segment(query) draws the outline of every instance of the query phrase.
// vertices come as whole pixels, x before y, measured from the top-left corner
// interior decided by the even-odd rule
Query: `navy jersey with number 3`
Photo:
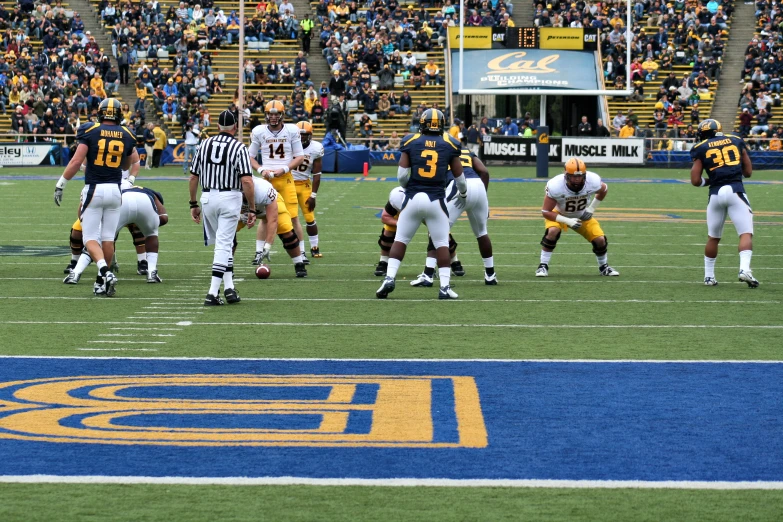
[[[130,130],[123,126],[105,123],[87,123],[79,127],[76,137],[77,143],[88,145],[88,152],[86,158],[87,165],[85,179],[85,184],[121,183],[122,173],[121,165],[124,157],[132,155],[136,147],[136,137]]]
[[[454,138],[447,134],[440,135],[416,133],[403,138],[403,144],[400,150],[408,154],[411,162],[411,176],[406,188],[406,193],[411,196],[416,193],[423,192],[428,194],[432,200],[445,197],[445,188],[449,181],[449,166],[452,159],[460,156],[461,148]]]
[[[732,185],[734,192],[744,192],[741,160],[743,151],[746,147],[745,142],[739,137],[732,134],[717,133],[714,137],[703,141],[695,145],[691,150],[691,157],[692,161],[699,159],[710,180],[710,194],[716,194],[720,188],[726,185]]]

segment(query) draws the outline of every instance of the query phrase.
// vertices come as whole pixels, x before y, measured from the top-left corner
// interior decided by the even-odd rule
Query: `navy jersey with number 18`
[[[103,123],[87,123],[79,127],[76,137],[77,143],[88,145],[88,151],[86,159],[87,165],[85,179],[85,184],[120,183],[122,178],[121,164],[124,157],[132,155],[136,147],[136,138],[132,132],[125,127],[120,125]]]
[[[703,141],[695,145],[691,150],[691,157],[692,161],[700,160],[710,180],[710,195],[717,194],[720,188],[726,185],[732,185],[734,193],[744,192],[741,160],[742,152],[746,147],[744,140],[732,134],[717,133],[714,137]]]
[[[411,164],[411,175],[405,192],[411,196],[416,193],[423,192],[428,194],[431,200],[445,197],[445,188],[449,181],[449,166],[452,159],[460,157],[461,146],[449,134],[437,135],[415,133],[405,137],[400,151],[408,153]]]

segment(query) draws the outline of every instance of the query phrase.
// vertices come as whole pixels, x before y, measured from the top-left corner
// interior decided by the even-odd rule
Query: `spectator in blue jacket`
[[[518,136],[519,132],[517,124],[512,121],[510,117],[505,117],[505,123],[502,125],[501,130],[502,135],[507,136]]]

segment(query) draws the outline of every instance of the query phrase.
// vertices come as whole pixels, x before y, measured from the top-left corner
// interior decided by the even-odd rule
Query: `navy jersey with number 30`
[[[88,145],[88,151],[86,159],[87,164],[85,179],[85,184],[121,183],[122,172],[121,165],[124,157],[132,155],[136,147],[136,137],[130,130],[123,126],[104,123],[87,123],[79,127],[76,137],[77,143]]]
[[[431,199],[445,198],[445,188],[449,180],[449,166],[452,159],[460,156],[461,148],[454,138],[447,134],[440,135],[416,133],[403,138],[403,144],[400,150],[408,154],[411,162],[411,175],[405,192],[411,196],[416,193],[421,192],[428,193]]]
[[[746,149],[745,142],[739,137],[732,134],[726,134],[718,133],[713,137],[696,144],[691,150],[691,157],[692,161],[701,160],[704,169],[710,179],[710,194],[716,194],[720,188],[726,185],[731,185],[735,192],[744,192],[741,160],[742,151]]]

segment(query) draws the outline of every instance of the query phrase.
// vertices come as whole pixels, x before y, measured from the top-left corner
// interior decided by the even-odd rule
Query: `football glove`
[[[261,251],[260,250],[261,254],[260,263],[261,261],[262,263],[265,258],[268,262],[271,262],[271,245],[267,242],[263,247]]]
[[[465,208],[466,204],[467,192],[462,192],[464,193],[458,193],[457,197],[454,198],[454,203],[456,207],[457,208],[461,210]]]
[[[557,222],[565,224],[569,227],[575,230],[580,228],[582,225],[582,221],[579,219],[569,218],[562,215],[558,214],[556,218]]]
[[[580,217],[581,222],[587,221],[592,218],[594,213],[597,209],[601,202],[601,201],[594,197],[590,205],[588,206]]]
[[[61,204],[63,196],[63,189],[61,188],[56,187],[54,193],[54,200],[55,204],[59,207]]]

